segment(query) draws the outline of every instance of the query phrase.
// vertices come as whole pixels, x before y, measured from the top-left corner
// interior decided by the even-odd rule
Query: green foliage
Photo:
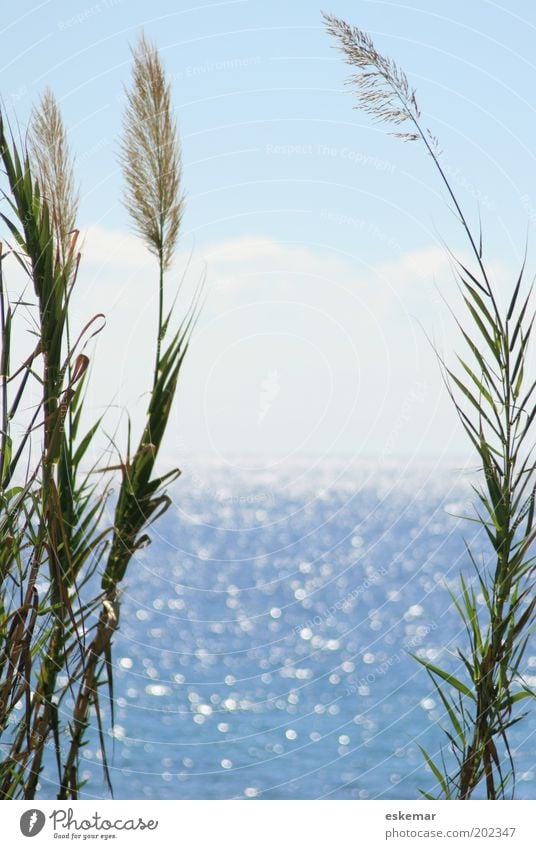
[[[436,139],[422,123],[415,93],[395,63],[379,53],[368,35],[333,16],[325,16],[328,32],[333,35],[347,62],[358,70],[350,81],[356,86],[360,105],[380,120],[406,126],[401,138],[422,143],[432,160],[468,240],[474,268],[454,258],[453,262],[466,315],[456,322],[465,351],[458,356],[458,369],[452,369],[438,353],[444,379],[462,426],[479,459],[480,485],[475,487],[477,519],[492,552],[480,567],[469,546],[466,551],[475,576],[471,583],[460,574],[458,592],[451,597],[463,625],[468,641],[457,653],[465,680],[418,657],[430,676],[444,708],[444,727],[452,763],[447,765],[442,752],[441,765],[422,749],[425,760],[436,780],[440,797],[469,800],[482,786],[488,799],[502,798],[515,792],[515,769],[507,731],[525,715],[517,710],[519,703],[535,695],[522,678],[522,661],[535,624],[534,572],[536,561],[532,552],[535,538],[534,507],[536,480],[534,420],[536,416],[536,380],[528,375],[528,354],[535,317],[532,289],[524,284],[525,262],[515,280],[507,307],[501,308],[482,250],[482,234],[474,235],[443,169]]]
[[[77,231],[65,232],[77,209],[70,156],[59,111],[52,94],[48,91],[34,120],[33,149],[36,158],[12,138],[0,114],[0,159],[6,183],[0,199],[0,219],[6,231],[5,245],[0,247],[0,321],[1,325],[0,386],[0,734],[3,744],[0,765],[0,799],[35,798],[47,746],[55,747],[59,798],[76,798],[82,785],[79,775],[79,752],[92,717],[96,720],[106,781],[111,791],[101,699],[103,684],[111,698],[113,723],[113,635],[119,626],[121,581],[136,550],[149,540],[147,529],[170,505],[165,489],[178,475],[178,470],[155,474],[155,464],[165,433],[198,308],[198,297],[175,330],[172,310],[163,322],[164,272],[170,263],[177,236],[178,220],[169,245],[163,232],[162,257],[155,275],[159,301],[158,325],[155,329],[156,367],[144,428],[132,457],[129,444],[115,466],[101,469],[99,464],[88,465],[89,452],[104,423],[100,417],[81,433],[89,359],[80,350],[100,316],[91,317],[73,344],[70,331],[70,298],[78,272]],[[21,332],[21,309],[30,311],[36,331],[30,354],[17,368],[12,365],[13,334]],[[8,297],[4,280],[6,255],[16,258],[29,283],[14,302]],[[167,183],[165,204],[179,204],[180,159],[173,160],[172,118],[166,115],[168,164],[178,169],[170,178],[176,197],[171,197]],[[121,474],[113,524],[107,527],[103,516],[115,470]],[[156,49],[150,48],[151,75],[146,78],[149,102],[152,81],[163,86],[163,71],[155,78]],[[160,174],[152,196],[156,202],[164,184]],[[138,57],[137,80],[143,80],[144,66]],[[164,106],[170,110],[169,88]]]

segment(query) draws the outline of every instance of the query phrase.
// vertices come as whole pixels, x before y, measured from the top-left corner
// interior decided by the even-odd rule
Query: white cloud
[[[246,276],[253,272],[275,272],[333,278],[350,277],[355,275],[348,263],[340,259],[334,254],[329,255],[318,250],[305,246],[279,242],[267,237],[244,236],[209,244],[201,253],[212,276],[220,271],[225,274],[224,283],[246,285]]]
[[[209,298],[224,298],[229,306],[229,297],[257,299],[258,295],[287,296],[303,291],[303,280],[331,281],[338,287],[358,291],[367,290],[371,298],[378,300],[378,279],[401,300],[411,291],[421,291],[428,300],[432,298],[435,279],[450,274],[450,262],[447,252],[437,245],[402,254],[398,259],[366,268],[349,258],[322,248],[283,242],[264,236],[240,236],[211,243],[194,250],[180,249],[169,279],[179,279],[186,270],[192,286],[206,275],[206,290]],[[135,287],[140,280],[146,288],[147,276],[155,266],[155,261],[143,244],[134,234],[93,225],[83,233],[83,266],[91,271],[93,283],[98,289],[100,280],[105,286],[111,274],[118,282],[127,280]]]
[[[109,230],[97,225],[92,225],[82,231],[82,245],[83,261],[93,266],[110,268],[135,269],[146,265],[152,258],[141,240],[132,233],[119,230]]]
[[[393,282],[419,287],[431,285],[438,276],[450,272],[451,264],[447,251],[438,246],[433,246],[423,249],[411,251],[404,254],[397,261],[383,264],[378,267],[378,273]]]
[[[448,441],[454,420],[448,414],[433,355],[416,318],[441,342],[447,338],[448,310],[438,310],[434,279],[450,274],[448,256],[436,246],[402,255],[399,259],[368,267],[351,257],[320,247],[280,242],[266,236],[244,236],[211,243],[192,253],[182,247],[168,282],[173,290],[186,268],[187,281],[179,309],[187,305],[188,295],[206,271],[207,302],[189,354],[170,437],[170,451],[180,453],[179,443],[199,452],[263,451],[274,454],[296,451],[348,450],[352,446],[374,454],[390,440],[395,453],[415,446],[415,433],[435,444]],[[106,313],[106,327],[89,347],[93,371],[88,400],[95,410],[117,403],[116,419],[125,408],[132,412],[135,427],[141,425],[152,372],[158,291],[155,260],[133,234],[92,226],[84,233],[82,266],[74,306],[76,331],[96,312]],[[278,393],[259,426],[259,402],[267,375],[277,372]],[[411,393],[420,400],[403,405]]]

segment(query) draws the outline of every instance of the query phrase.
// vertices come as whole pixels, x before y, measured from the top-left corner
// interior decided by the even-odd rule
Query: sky
[[[465,440],[440,376],[434,345],[452,364],[461,345],[451,311],[461,309],[447,249],[468,259],[468,245],[452,213],[432,162],[419,145],[400,142],[356,108],[344,63],[325,32],[318,3],[241,0],[226,2],[90,0],[22,1],[3,10],[0,31],[1,96],[9,119],[23,129],[42,88],[51,85],[60,103],[75,156],[81,189],[80,230],[84,241],[82,267],[77,286],[74,321],[80,329],[97,312],[107,316],[103,331],[88,344],[92,370],[88,401],[93,411],[111,407],[107,421],[110,433],[130,415],[139,427],[150,381],[157,311],[157,279],[154,261],[133,233],[121,202],[122,178],[117,158],[131,46],[142,30],[158,45],[171,85],[182,147],[185,214],[175,265],[167,280],[169,304],[183,279],[176,315],[181,316],[198,281],[204,279],[204,305],[185,367],[166,445],[169,456],[203,455],[231,463],[239,454],[252,463],[303,455],[372,457],[455,458],[466,454]],[[536,216],[535,63],[536,10],[532,3],[443,0],[416,3],[334,0],[324,8],[371,33],[378,49],[396,60],[415,87],[424,121],[439,138],[445,169],[473,227],[482,219],[485,258],[504,297],[515,281],[528,237],[530,268],[534,269]]]

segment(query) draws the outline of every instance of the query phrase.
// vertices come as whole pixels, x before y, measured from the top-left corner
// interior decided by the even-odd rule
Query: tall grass
[[[370,36],[333,15],[324,15],[326,26],[353,72],[350,82],[357,94],[359,107],[392,128],[392,134],[406,141],[420,143],[430,157],[465,234],[473,261],[468,263],[452,258],[465,312],[457,322],[463,353],[457,357],[457,369],[438,355],[448,391],[466,435],[479,459],[480,483],[476,488],[475,518],[490,546],[482,558],[467,545],[467,556],[474,573],[472,580],[460,574],[458,591],[451,598],[466,633],[466,643],[457,649],[458,669],[440,667],[416,657],[428,671],[444,709],[443,727],[448,743],[438,756],[421,750],[437,784],[434,793],[421,791],[425,797],[469,800],[476,794],[493,800],[515,794],[515,764],[509,737],[510,728],[524,718],[522,703],[536,695],[522,678],[525,651],[535,626],[535,560],[532,547],[536,536],[534,517],[536,384],[534,373],[530,374],[528,355],[535,315],[531,286],[525,285],[525,262],[514,279],[507,305],[502,308],[483,252],[481,231],[473,231],[443,167],[437,140],[423,122],[415,94],[404,73],[394,61],[378,52]]]
[[[164,315],[166,276],[177,244],[182,208],[180,150],[169,89],[157,50],[142,35],[133,51],[133,75],[128,89],[121,158],[125,179],[125,204],[135,227],[157,258],[158,321],[155,330],[155,365],[144,427],[133,447],[129,426],[128,443],[110,467],[88,461],[91,447],[105,425],[101,417],[81,433],[89,359],[82,350],[99,316],[88,316],[84,327],[72,327],[71,297],[81,259],[76,226],[78,199],[72,158],[58,104],[48,89],[33,114],[26,143],[16,142],[0,114],[0,158],[6,180],[0,203],[0,217],[5,229],[5,242],[0,250],[1,398],[0,472],[0,799],[35,798],[48,750],[54,753],[58,799],[77,798],[83,785],[79,772],[79,755],[89,725],[94,722],[98,730],[105,777],[111,791],[102,702],[103,692],[109,695],[113,723],[113,636],[119,626],[121,585],[134,554],[149,541],[146,528],[169,508],[166,487],[179,476],[178,468],[156,473],[156,460],[164,437],[199,304],[196,297],[178,325],[171,306]],[[4,278],[7,257],[17,259],[27,280],[20,292],[10,296]],[[29,353],[21,363],[12,363],[14,335],[24,333],[30,318]],[[106,525],[104,510],[115,473],[121,473],[113,525]],[[42,795],[50,795],[53,780],[49,774]]]

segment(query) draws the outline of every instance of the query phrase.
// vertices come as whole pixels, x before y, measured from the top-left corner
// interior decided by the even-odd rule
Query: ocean
[[[173,505],[151,530],[152,544],[140,552],[128,571],[122,596],[121,625],[114,644],[115,727],[107,738],[114,794],[117,799],[419,799],[419,788],[435,794],[438,786],[419,749],[420,744],[436,757],[452,758],[441,727],[445,711],[426,672],[412,654],[460,671],[455,649],[468,643],[448,590],[457,593],[459,572],[473,579],[465,542],[470,543],[477,558],[487,551],[477,526],[462,517],[472,515],[471,470],[428,464],[302,460],[282,463],[245,460],[232,463],[192,462],[173,490]],[[529,706],[529,715],[510,732],[517,773],[516,799],[536,798],[536,711]],[[94,727],[82,752],[81,776],[87,781],[80,798],[107,798]],[[528,648],[523,671],[527,682],[536,685],[536,645]],[[41,796],[46,798],[54,786],[52,762],[41,779]]]

